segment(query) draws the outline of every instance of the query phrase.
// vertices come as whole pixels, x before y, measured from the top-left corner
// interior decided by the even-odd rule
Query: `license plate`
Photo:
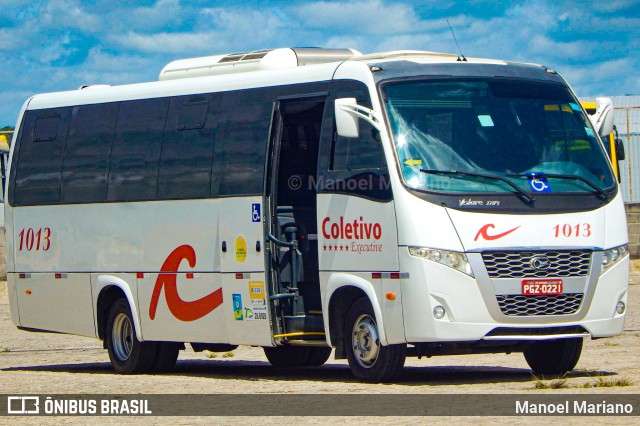
[[[563,283],[561,279],[549,279],[545,280],[522,280],[522,295],[527,296],[554,295],[558,295],[562,294],[563,290]]]

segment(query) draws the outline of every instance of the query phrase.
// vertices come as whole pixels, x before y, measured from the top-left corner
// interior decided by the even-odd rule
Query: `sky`
[[[579,97],[612,96],[640,93],[640,0],[531,0],[527,1],[471,0],[430,0],[412,1],[390,0],[311,1],[289,0],[217,0],[0,0],[0,126],[13,125],[23,104],[32,94],[75,89],[86,84],[125,84],[156,80],[163,66],[176,59],[284,47],[352,48],[365,53],[405,49],[458,53],[448,22],[452,25],[462,53],[468,57],[483,57],[542,64],[559,72],[570,84]]]

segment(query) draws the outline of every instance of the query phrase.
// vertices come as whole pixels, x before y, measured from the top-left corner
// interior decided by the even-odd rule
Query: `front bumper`
[[[572,292],[580,292],[583,296],[574,313],[558,315],[505,315],[497,300],[498,295],[521,295],[521,279],[496,279],[489,276],[479,253],[466,254],[473,266],[474,278],[442,265],[412,256],[401,246],[400,251],[401,271],[409,272],[409,278],[402,281],[402,298],[406,341],[410,343],[431,342],[451,342],[489,340],[540,340],[584,336],[596,338],[613,336],[623,331],[625,314],[616,314],[616,304],[621,301],[627,305],[629,260],[628,256],[600,275],[601,252],[593,252],[588,275],[581,278],[565,278],[566,286]],[[433,309],[437,306],[444,307],[446,314],[442,319],[435,319]]]

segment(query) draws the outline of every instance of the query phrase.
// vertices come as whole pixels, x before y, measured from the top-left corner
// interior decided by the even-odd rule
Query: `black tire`
[[[344,326],[344,344],[352,374],[358,379],[362,381],[375,383],[392,381],[399,373],[403,367],[406,358],[407,348],[406,344],[389,345],[385,346],[381,345],[378,336],[378,330],[372,306],[367,297],[362,297],[354,302],[349,311]]]
[[[581,353],[583,342],[583,338],[572,338],[568,339],[563,339],[547,341],[533,342],[524,352],[524,357],[535,374],[551,374],[555,375],[567,373],[575,367],[579,360]]]
[[[175,366],[182,345],[180,343],[170,342],[157,342],[157,348],[156,355],[151,371],[159,373],[163,373],[171,371]]]
[[[130,308],[127,302],[124,298],[120,298],[113,303],[109,311],[107,319],[105,337],[106,344],[111,362],[116,371],[123,374],[139,374],[146,373],[150,371],[156,358],[157,342],[140,342],[136,337],[135,328]]]
[[[280,346],[278,347],[264,347],[264,353],[268,360],[274,367],[283,368],[300,367],[305,366],[311,352],[311,347],[297,346]]]
[[[310,347],[310,352],[308,357],[304,365],[311,367],[318,367],[323,365],[329,358],[333,349],[329,347]]]

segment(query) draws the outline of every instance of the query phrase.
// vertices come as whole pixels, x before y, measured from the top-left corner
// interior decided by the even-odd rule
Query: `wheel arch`
[[[104,341],[104,333],[109,310],[114,301],[120,298],[124,298],[127,302],[131,310],[137,339],[143,342],[137,304],[129,283],[118,277],[107,275],[99,275],[96,281],[96,293],[98,294],[95,304],[95,311],[96,327],[98,338]]]
[[[343,328],[344,320],[349,310],[355,301],[362,297],[367,297],[372,305],[376,318],[379,336],[381,343],[387,344],[386,334],[384,330],[384,325],[379,302],[373,284],[365,279],[351,274],[340,273],[331,275],[326,290],[326,304],[324,311],[325,330],[328,330],[327,340],[330,345],[336,347],[336,358],[342,358],[346,357],[342,343],[343,341]]]

